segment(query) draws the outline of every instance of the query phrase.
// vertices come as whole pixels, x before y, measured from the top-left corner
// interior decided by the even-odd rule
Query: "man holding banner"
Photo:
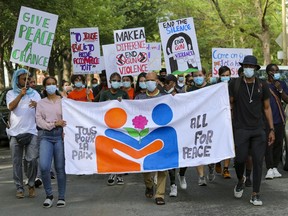
[[[156,84],[157,79],[157,74],[154,72],[148,72],[146,76],[146,81],[147,89],[146,94],[142,94],[144,95],[138,99],[146,99],[163,96],[157,88],[156,89],[157,83]],[[164,196],[165,194],[166,180],[168,172],[166,171],[158,171],[157,173],[156,171],[157,177],[157,184],[155,197],[155,201],[157,205],[164,205],[165,203]],[[145,196],[148,198],[152,198],[154,194],[154,185],[153,178],[154,172],[146,172],[148,173],[143,173],[145,185],[146,185]]]

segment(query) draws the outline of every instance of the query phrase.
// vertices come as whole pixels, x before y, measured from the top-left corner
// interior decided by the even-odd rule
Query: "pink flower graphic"
[[[138,115],[140,116],[136,116],[133,120],[132,118],[132,122],[135,128],[143,130],[147,124],[148,122],[148,120],[146,119],[147,118],[141,115]]]

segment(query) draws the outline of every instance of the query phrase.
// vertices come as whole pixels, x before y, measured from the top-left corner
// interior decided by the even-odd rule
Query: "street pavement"
[[[267,180],[263,179],[261,187],[261,198],[263,202],[263,206],[254,206],[248,202],[253,188],[245,188],[243,196],[240,200],[233,197],[233,188],[237,182],[234,168],[230,166],[230,171],[232,175],[232,179],[225,179],[221,176],[217,174],[215,180],[206,186],[199,187],[196,180],[198,180],[195,168],[189,168],[186,174],[186,178],[188,186],[187,190],[181,190],[178,185],[178,196],[175,198],[169,198],[169,179],[167,179],[166,198],[165,196],[166,205],[158,206],[154,203],[154,199],[147,199],[144,195],[145,188],[141,174],[130,174],[124,176],[125,185],[106,186],[107,175],[89,175],[81,176],[67,175],[66,208],[57,208],[55,205],[49,209],[44,209],[42,206],[45,196],[43,186],[36,190],[37,196],[33,198],[16,199],[15,195],[16,191],[15,186],[12,180],[12,169],[10,152],[8,146],[0,146],[0,216],[24,216],[45,215],[54,216],[88,216],[92,215],[101,216],[171,216],[169,215],[178,216],[187,215],[192,216],[197,215],[227,215],[231,216],[246,215],[267,215],[271,216],[276,215],[288,215],[288,172],[284,171],[279,167],[279,171],[283,174],[282,178]],[[54,192],[57,188],[56,180],[52,180]],[[57,194],[55,191],[54,195],[57,200]],[[267,169],[263,169],[265,173]]]

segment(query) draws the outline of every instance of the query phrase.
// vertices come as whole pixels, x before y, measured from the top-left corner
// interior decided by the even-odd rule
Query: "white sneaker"
[[[177,197],[177,186],[174,184],[170,186],[170,192],[169,196],[172,197]]]
[[[273,168],[274,178],[278,178],[282,177],[282,174],[279,173],[277,169],[278,168]]]
[[[267,171],[267,174],[266,174],[265,179],[273,179],[275,176],[274,176],[274,170],[271,168]],[[277,170],[277,169],[276,169]],[[278,172],[278,171],[277,171]]]
[[[264,203],[260,200],[259,195],[252,195],[250,201],[250,203],[254,205],[255,206],[262,206],[263,204]]]
[[[201,186],[206,186],[207,184],[206,179],[203,175],[203,177],[199,177],[198,181],[198,185]]]
[[[179,172],[178,174],[177,174],[181,189],[185,189],[183,190],[187,189],[187,185],[186,181],[185,176],[180,176]]]

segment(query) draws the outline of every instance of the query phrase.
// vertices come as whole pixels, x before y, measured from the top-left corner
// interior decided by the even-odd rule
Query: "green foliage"
[[[69,32],[70,28],[95,27],[99,28],[101,45],[113,43],[113,30],[141,27],[145,27],[147,42],[160,41],[158,22],[169,20],[189,17],[193,17],[197,35],[202,64],[207,69],[211,69],[211,51],[213,47],[242,48],[253,48],[253,52],[259,59],[259,63],[263,62],[263,53],[261,41],[251,34],[260,35],[263,30],[259,22],[255,5],[257,1],[245,0],[167,0],[128,0],[124,1],[116,0],[34,0],[0,0],[0,12],[1,16],[0,25],[0,50],[4,60],[9,61],[11,51],[19,12],[22,5],[59,15],[58,23],[50,60],[50,70],[56,73],[63,70],[63,58],[69,59],[70,47],[70,37]],[[269,0],[267,11],[264,19],[269,29],[272,61],[276,59],[276,54],[280,47],[274,42],[281,31],[281,2],[278,0]],[[213,1],[218,3],[225,22],[221,20]],[[260,0],[262,9],[264,7],[266,0]]]

